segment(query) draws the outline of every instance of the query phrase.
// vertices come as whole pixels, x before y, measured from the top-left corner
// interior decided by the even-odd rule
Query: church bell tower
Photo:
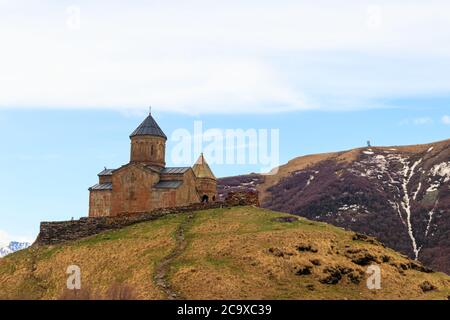
[[[150,113],[147,117],[133,132],[130,136],[131,142],[131,148],[130,163],[142,163],[160,168],[165,168],[165,152],[167,137],[161,129]]]

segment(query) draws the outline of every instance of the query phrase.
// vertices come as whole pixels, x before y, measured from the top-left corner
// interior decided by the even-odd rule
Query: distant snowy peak
[[[15,252],[21,250],[28,248],[30,245],[30,243],[24,242],[20,242],[12,241],[8,246],[2,247],[0,249],[0,258],[1,258],[7,255]]]

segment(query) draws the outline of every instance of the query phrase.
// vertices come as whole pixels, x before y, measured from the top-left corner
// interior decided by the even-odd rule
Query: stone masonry
[[[160,208],[170,208],[180,206],[187,206],[201,202],[206,203],[216,201],[217,189],[217,181],[202,153],[193,167],[166,167],[165,157],[167,137],[150,114],[130,135],[131,144],[130,149],[130,162],[116,169],[105,169],[98,174],[99,179],[98,183],[89,188],[89,217],[107,217],[128,214],[136,214],[153,211]]]
[[[227,198],[223,201],[204,203],[197,203],[186,206],[182,206],[170,208],[159,208],[150,212],[116,215],[118,216],[91,217],[87,217],[72,221],[50,222],[42,222],[40,226],[40,232],[34,244],[35,245],[53,245],[69,241],[72,241],[95,235],[108,230],[119,229],[137,223],[154,220],[169,214],[181,214],[192,211],[239,206],[259,206],[258,197],[257,192],[249,191],[242,191],[238,192],[230,192]]]

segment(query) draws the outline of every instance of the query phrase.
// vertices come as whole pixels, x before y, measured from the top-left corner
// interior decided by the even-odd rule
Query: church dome
[[[134,130],[130,136],[130,138],[134,137],[135,136],[158,136],[163,138],[167,140],[167,137],[154,119],[151,115],[150,113],[147,118]]]

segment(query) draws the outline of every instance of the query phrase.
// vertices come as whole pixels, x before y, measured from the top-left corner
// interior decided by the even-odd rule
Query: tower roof
[[[196,177],[201,178],[205,178],[216,179],[216,178],[212,172],[208,164],[204,158],[203,153],[201,153],[201,154],[196,162],[192,168]]]
[[[130,136],[130,138],[136,136],[146,135],[163,137],[163,138],[167,139],[167,137],[154,119],[150,113],[145,120],[136,128]]]

